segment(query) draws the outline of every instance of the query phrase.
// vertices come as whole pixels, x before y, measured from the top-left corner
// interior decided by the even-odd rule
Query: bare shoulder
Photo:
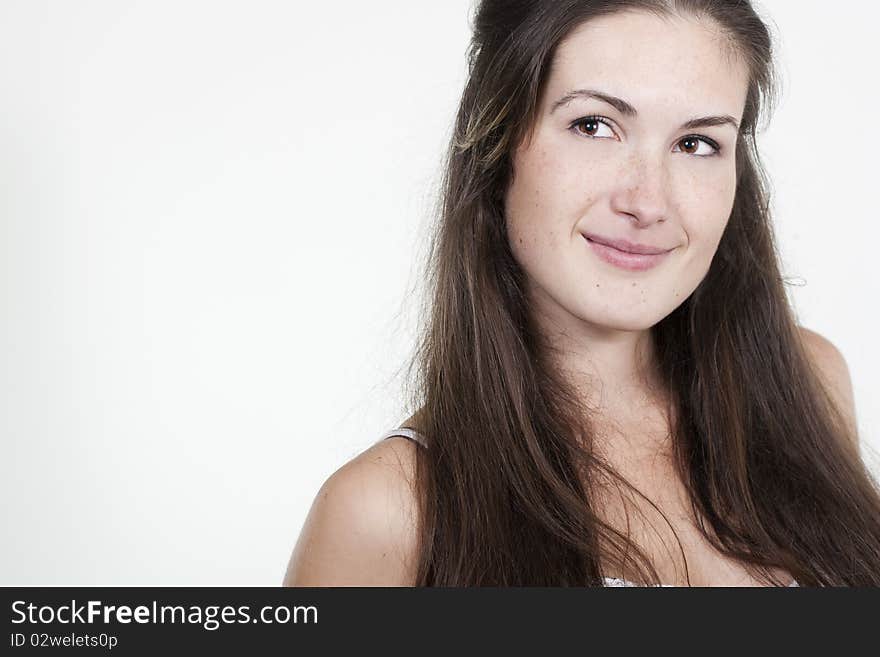
[[[848,422],[854,434],[857,430],[857,424],[853,389],[850,372],[844,356],[840,351],[829,339],[814,331],[803,327],[799,327],[802,341],[813,364],[831,393],[834,400]]]
[[[291,556],[284,581],[286,586],[409,586],[414,583],[418,540],[417,506],[414,485],[415,462],[417,445],[403,438],[396,437],[379,441],[345,464],[327,478],[316,495]]]

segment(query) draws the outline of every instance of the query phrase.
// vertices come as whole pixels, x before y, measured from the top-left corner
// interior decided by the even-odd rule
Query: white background
[[[132,0],[51,1],[0,1],[0,239],[3,245],[0,492],[3,498],[0,585],[276,585],[315,492],[331,472],[401,421],[399,370],[413,345],[420,261],[444,148],[464,78],[471,0],[355,2]],[[764,0],[760,5],[778,37],[785,96],[762,143],[774,184],[774,203],[786,274],[807,283],[791,291],[801,323],[831,338],[850,364],[864,448],[880,448],[877,252],[880,235],[876,176],[880,137],[874,118],[880,101],[875,65],[880,60],[874,3],[845,1]]]

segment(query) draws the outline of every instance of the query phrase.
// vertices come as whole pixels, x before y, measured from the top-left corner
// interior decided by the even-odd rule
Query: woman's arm
[[[856,439],[855,447],[858,451],[858,431],[853,389],[848,366],[841,352],[832,342],[823,336],[811,330],[800,327],[801,336],[805,346],[822,379],[829,389],[837,407],[843,415],[851,433]]]
[[[410,586],[414,584],[417,547],[416,505],[412,481],[416,446],[403,438],[391,438],[377,443],[333,473],[323,484],[312,505],[292,554],[284,580],[284,586]]]

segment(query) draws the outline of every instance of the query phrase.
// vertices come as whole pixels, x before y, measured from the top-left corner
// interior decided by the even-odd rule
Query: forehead
[[[739,117],[745,103],[749,73],[747,64],[736,52],[715,23],[709,19],[673,16],[661,17],[642,11],[625,11],[591,20],[579,26],[562,41],[556,51],[546,89],[549,102],[576,88],[595,88],[626,99],[638,109],[650,106],[653,110],[662,105],[687,110],[701,109],[726,112]]]

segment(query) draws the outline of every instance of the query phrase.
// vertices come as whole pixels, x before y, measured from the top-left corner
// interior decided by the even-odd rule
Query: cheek
[[[521,251],[540,249],[546,251],[564,247],[570,240],[575,227],[593,203],[600,180],[596,167],[585,166],[583,162],[574,162],[562,148],[537,148],[519,156],[515,162],[514,177],[505,199],[505,211],[509,240],[516,255]],[[523,253],[524,259],[528,260],[527,254]]]
[[[529,260],[530,254],[552,240],[550,236],[555,230],[554,222],[559,210],[555,206],[558,201],[558,195],[553,186],[558,183],[548,157],[541,153],[536,153],[521,158],[516,162],[514,176],[505,198],[505,213],[508,235],[514,253],[521,262]]]
[[[687,263],[684,277],[687,281],[686,285],[693,287],[705,276],[709,269],[727,225],[733,205],[735,190],[735,180],[719,179],[713,184],[709,184],[704,180],[697,182],[689,188],[693,190],[688,196],[686,206],[681,210],[682,224],[687,237]]]

